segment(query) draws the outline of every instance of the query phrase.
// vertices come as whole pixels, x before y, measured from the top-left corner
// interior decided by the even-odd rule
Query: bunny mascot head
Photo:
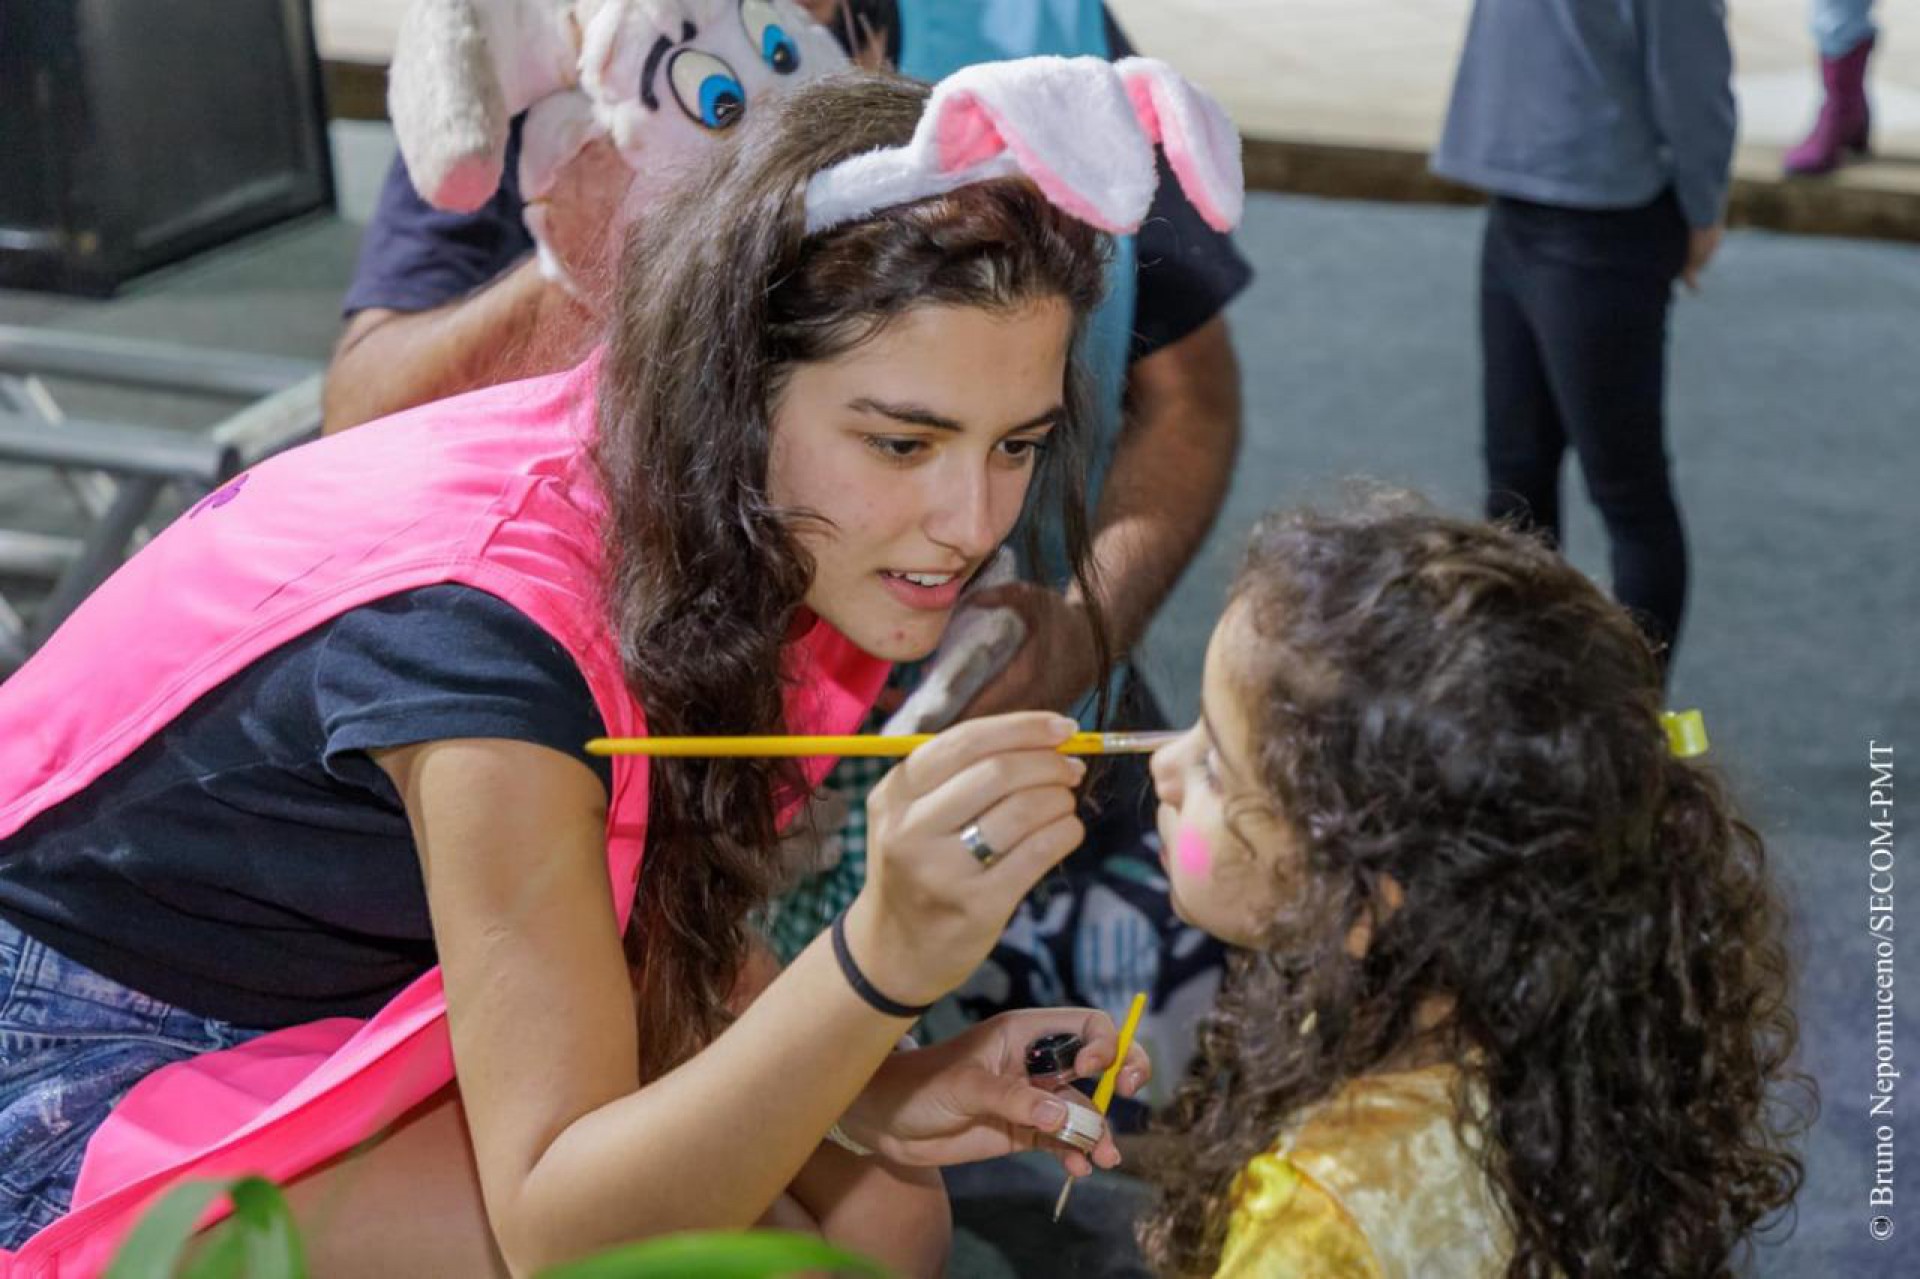
[[[526,110],[518,177],[531,231],[549,276],[565,279],[545,247],[541,203],[561,169],[595,138],[610,140],[635,174],[619,216],[628,219],[722,132],[738,124],[758,98],[849,65],[837,42],[793,0],[413,0],[399,28],[389,76],[389,113],[413,182],[423,198],[438,208],[462,212],[480,208],[499,188],[511,117]]]

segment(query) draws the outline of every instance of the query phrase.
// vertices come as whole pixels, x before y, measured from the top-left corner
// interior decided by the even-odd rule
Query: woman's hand
[[[1035,1148],[1050,1149],[1075,1176],[1114,1166],[1121,1160],[1110,1134],[1104,1133],[1091,1161],[1080,1152],[1047,1137],[1066,1121],[1063,1097],[1087,1106],[1088,1098],[1068,1088],[1056,1093],[1029,1085],[1024,1072],[1025,1051],[1032,1042],[1054,1032],[1072,1032],[1086,1041],[1073,1062],[1077,1078],[1096,1078],[1113,1062],[1118,1038],[1111,1018],[1095,1009],[1057,1008],[1003,1013],[937,1045],[894,1054],[882,1065],[841,1123],[848,1135],[898,1164],[941,1165],[970,1162]],[[1118,1094],[1131,1097],[1151,1079],[1152,1067],[1145,1051],[1133,1044],[1117,1081]]]
[[[968,721],[946,731],[907,757],[886,776],[868,798],[868,880],[847,914],[846,929],[853,958],[873,986],[895,1001],[915,1005],[930,1003],[965,980],[992,949],[1018,902],[1046,872],[1078,846],[1084,836],[1073,788],[1086,776],[1085,764],[1056,750],[1078,726],[1062,715],[1025,712]]]

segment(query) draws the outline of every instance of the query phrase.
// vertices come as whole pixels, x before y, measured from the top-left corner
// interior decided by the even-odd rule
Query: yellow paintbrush
[[[701,736],[591,739],[586,745],[586,753],[597,756],[638,755],[657,757],[900,757],[933,740],[933,733],[894,735],[785,736]],[[1149,731],[1078,732],[1057,747],[1062,754],[1075,755],[1141,754],[1154,752],[1181,735],[1179,730]],[[1706,750],[1703,724],[1697,711],[1685,711],[1662,716],[1676,755],[1698,755]]]
[[[894,735],[786,736],[711,736],[623,738],[594,738],[586,744],[587,753],[600,756],[639,755],[658,757],[901,757],[933,739],[933,734]],[[1181,735],[1178,731],[1149,732],[1082,732],[1073,734],[1057,748],[1062,754],[1087,755],[1151,753]]]
[[[1119,1034],[1116,1058],[1100,1078],[1093,1096],[1093,1106],[1102,1115],[1106,1114],[1115,1091],[1119,1073],[1125,1061],[1148,999],[1146,991],[1135,994]],[[1064,1212],[1075,1178],[1069,1174],[1054,1207],[1052,1220],[1057,1223]]]
[[[933,733],[894,735],[781,736],[701,736],[591,739],[586,745],[586,752],[595,756],[636,755],[663,757],[900,757],[933,740]],[[1155,731],[1078,732],[1057,747],[1062,754],[1075,755],[1136,754],[1154,752],[1181,735],[1179,730]],[[1675,754],[1685,757],[1706,752],[1705,728],[1698,710],[1663,713],[1662,720]]]

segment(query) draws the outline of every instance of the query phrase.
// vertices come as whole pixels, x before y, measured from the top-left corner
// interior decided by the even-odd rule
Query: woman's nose
[[[927,527],[929,537],[955,550],[970,561],[981,561],[997,547],[1007,530],[1002,528],[994,507],[993,485],[984,471],[968,466],[963,473],[934,477],[933,508]]]

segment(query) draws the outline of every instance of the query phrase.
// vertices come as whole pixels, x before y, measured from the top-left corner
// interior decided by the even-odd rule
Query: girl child
[[[979,964],[1025,891],[1080,840],[1073,791],[1085,769],[1054,749],[1074,725],[1044,712],[979,719],[917,752],[873,794],[870,881],[834,928],[747,1002],[745,917],[768,893],[780,820],[825,772],[756,760],[591,764],[580,747],[597,734],[847,732],[863,717],[892,663],[930,652],[960,591],[1031,506],[1062,513],[1075,565],[1086,563],[1077,469],[1085,418],[1071,356],[1100,289],[1104,236],[1144,216],[1154,173],[1148,113],[1104,62],[977,68],[951,94],[872,75],[824,81],[767,104],[635,236],[608,345],[578,369],[426,406],[259,466],[189,512],[96,594],[0,693],[0,1261],[18,1275],[96,1274],[138,1210],[181,1177],[255,1171],[287,1183],[320,1275],[522,1273],[653,1232],[751,1224],[781,1196],[829,1234],[916,1274],[938,1269],[948,1227],[939,1181],[920,1166],[1007,1154],[1066,1122],[1065,1107],[1018,1071],[1026,1042],[1059,1029],[1083,1033],[1082,1074],[1114,1059],[1112,1025],[1085,1009],[1019,1012],[930,1050],[891,1052],[916,1015]],[[922,135],[950,140],[983,96],[997,103],[994,129],[967,134],[966,166],[923,170]],[[1066,132],[1021,148],[1056,160],[1031,180],[993,145],[1028,121]],[[1194,90],[1144,66],[1165,126],[1190,118]],[[1239,190],[1214,155],[1182,168]],[[1121,1073],[1127,1094],[1149,1073],[1139,1055]]]
[[[1670,754],[1658,719],[1662,685],[1654,655],[1625,612],[1538,542],[1500,528],[1384,505],[1357,515],[1271,517],[1257,528],[1207,655],[1200,723],[1153,758],[1168,879],[1177,910],[1240,950],[1168,1125],[1183,1137],[1153,1173],[1165,1192],[1142,1237],[1167,1275],[1372,1276],[1723,1275],[1756,1223],[1788,1205],[1800,1181],[1792,1115],[1776,1109],[1795,1039],[1779,906],[1758,835],[1737,818],[1709,770]]]

